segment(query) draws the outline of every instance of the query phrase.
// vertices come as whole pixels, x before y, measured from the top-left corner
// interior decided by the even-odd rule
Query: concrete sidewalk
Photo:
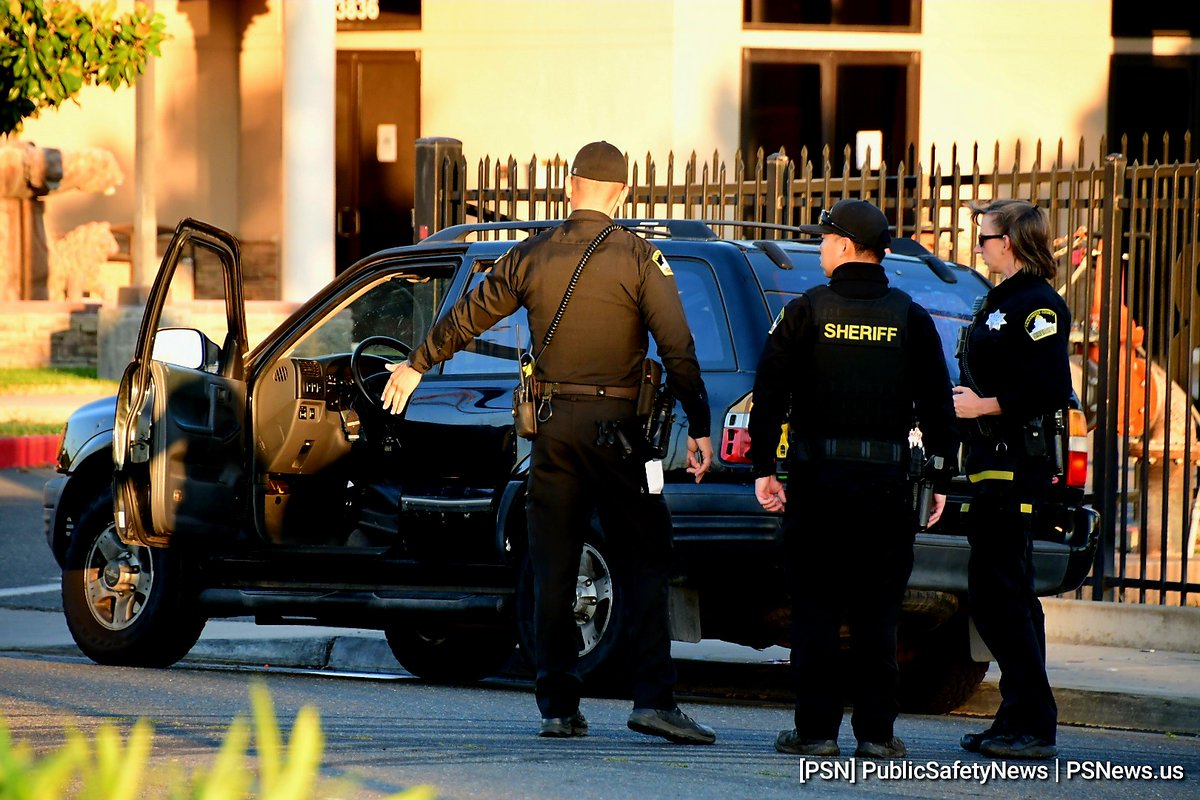
[[[1135,646],[1150,628],[1141,619],[1161,610],[1047,599],[1048,630],[1054,630],[1054,619],[1070,614],[1090,614],[1128,632],[1120,643],[1094,644],[1053,641],[1048,647],[1048,672],[1054,688],[1062,724],[1200,735],[1200,654]],[[393,657],[380,631],[292,626],[258,626],[247,620],[212,620],[184,662],[266,668],[296,668],[379,675],[405,675]],[[679,667],[679,692],[702,697],[719,687],[734,686],[743,698],[791,703],[786,649],[774,647],[761,651],[709,640],[697,644],[675,643],[673,651]],[[0,609],[0,652],[82,656],[70,638],[61,612]],[[977,693],[956,713],[989,718],[999,703],[998,672],[994,664]],[[1180,634],[1200,648],[1200,614],[1183,608]],[[1055,605],[1069,603],[1066,613]],[[1124,625],[1111,620],[1124,617]],[[1094,629],[1107,627],[1096,622]]]

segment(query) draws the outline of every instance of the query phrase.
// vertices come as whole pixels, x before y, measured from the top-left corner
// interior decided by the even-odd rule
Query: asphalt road
[[[18,469],[0,469],[0,566],[0,607],[61,610],[59,595],[60,570],[44,540],[42,514],[42,489],[46,481],[55,474],[52,468]]]
[[[249,715],[248,689],[251,679],[262,679],[271,692],[285,737],[301,705],[318,709],[326,739],[322,789],[317,796],[333,796],[335,781],[352,777],[360,788],[349,796],[377,797],[425,782],[437,786],[443,798],[721,798],[794,798],[800,790],[802,760],[773,752],[773,734],[789,722],[788,710],[756,704],[691,703],[687,710],[719,730],[719,742],[713,747],[681,747],[626,730],[627,702],[617,699],[587,699],[584,706],[593,733],[583,740],[544,740],[534,737],[536,708],[527,686],[494,681],[478,686],[440,686],[405,677],[384,679],[186,667],[157,670],[100,667],[80,659],[47,658],[0,658],[0,709],[15,739],[31,742],[40,753],[53,749],[62,741],[62,725],[71,724],[90,734],[102,720],[114,721],[124,731],[140,716],[155,723],[153,764],[176,761],[187,769],[211,764],[229,721],[235,714]],[[1030,797],[1055,792],[1056,796],[1086,798],[1195,798],[1200,791],[1200,750],[1195,739],[1075,728],[1060,731],[1061,761],[1044,763],[1045,777],[1009,777],[971,772],[997,768],[992,761],[960,751],[956,739],[979,723],[961,718],[904,716],[897,725],[910,750],[909,761],[895,762],[896,778],[867,773],[867,762],[844,758],[828,763],[853,772],[843,777],[810,775],[805,790],[819,796],[942,797]],[[1117,766],[1147,768],[1153,780],[1085,780],[1086,772]],[[930,762],[961,777],[943,780],[918,780],[915,769],[931,770]],[[843,728],[842,748],[853,747],[848,718]]]
[[[91,733],[105,720],[127,733],[134,720],[145,717],[155,725],[154,763],[168,769],[210,766],[232,717],[249,714],[249,681],[261,678],[271,691],[285,735],[302,704],[319,710],[326,739],[320,797],[381,797],[417,784],[433,783],[445,798],[705,798],[793,798],[801,789],[803,761],[773,752],[774,733],[790,724],[790,710],[779,704],[696,698],[685,701],[685,709],[719,730],[716,747],[679,747],[626,730],[627,701],[592,697],[583,704],[593,732],[587,739],[559,741],[535,738],[536,710],[528,681],[491,681],[475,686],[437,686],[406,676],[341,676],[325,672],[219,668],[188,662],[167,670],[107,668],[69,655],[0,656],[0,711],[13,736],[46,753],[61,745],[66,725]],[[811,769],[845,770],[846,774],[810,774],[802,791],[820,796],[957,797],[1031,797],[1048,793],[1079,798],[1192,798],[1200,796],[1200,739],[1069,727],[1060,728],[1061,761],[1045,764],[1046,776],[1004,777],[992,761],[960,751],[956,743],[961,734],[979,728],[979,719],[902,716],[896,730],[909,746],[910,758],[893,766],[892,778],[850,758],[812,763]],[[58,609],[58,569],[44,543],[40,513],[41,487],[51,470],[0,470],[0,581],[0,608]],[[1118,768],[1147,769],[1151,779],[1093,778],[1097,773]],[[920,779],[932,763],[953,777],[941,780]],[[847,755],[854,749],[848,717],[840,741]],[[756,673],[746,670],[741,689],[752,689]],[[748,694],[731,685],[726,697]],[[359,788],[348,790],[343,780],[352,778]]]

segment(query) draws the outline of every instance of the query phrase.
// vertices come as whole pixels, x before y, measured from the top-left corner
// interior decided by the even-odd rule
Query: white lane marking
[[[52,591],[58,591],[61,587],[61,583],[49,583],[38,585],[0,589],[0,597],[6,597],[35,594],[44,593]]]

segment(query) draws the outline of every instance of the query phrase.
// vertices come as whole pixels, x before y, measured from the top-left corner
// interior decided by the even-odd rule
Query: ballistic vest
[[[854,299],[842,297],[827,286],[819,286],[807,291],[815,327],[812,379],[807,388],[806,430],[814,437],[905,441],[913,422],[911,394],[905,384],[908,313],[911,299],[906,293],[893,288],[877,299]]]

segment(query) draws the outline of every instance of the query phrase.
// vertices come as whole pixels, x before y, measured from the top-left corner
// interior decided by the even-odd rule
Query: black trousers
[[[1002,700],[991,727],[996,733],[1030,734],[1053,744],[1056,740],[1057,709],[1045,668],[1046,649],[1044,617],[1041,605],[1034,591],[1034,569],[1032,560],[1031,515],[1020,510],[1022,502],[1032,506],[1038,492],[1019,481],[989,481],[979,483],[967,516],[971,550],[968,572],[970,613],[982,638],[996,659],[1001,672],[999,686]]]
[[[566,717],[578,710],[581,682],[575,670],[581,640],[574,614],[579,564],[584,537],[590,533],[593,510],[598,512],[616,582],[612,613],[617,629],[629,636],[634,708],[673,709],[674,664],[671,660],[668,609],[668,575],[671,546],[671,519],[663,497],[647,493],[644,463],[635,458],[623,458],[617,447],[596,444],[599,423],[633,417],[634,401],[605,398],[554,398],[552,418],[540,424],[537,438],[533,441],[530,484],[527,499],[530,554],[534,571],[536,697],[542,717]]]
[[[899,674],[896,653],[897,619],[912,566],[915,523],[910,486],[890,468],[821,463],[791,466],[784,531],[792,605],[792,667],[796,693],[795,727],[802,739],[837,739],[846,698],[853,703],[852,728],[859,741],[884,742],[891,738],[898,709]],[[847,620],[850,637],[849,698],[842,696],[846,677],[840,654],[841,620]]]

